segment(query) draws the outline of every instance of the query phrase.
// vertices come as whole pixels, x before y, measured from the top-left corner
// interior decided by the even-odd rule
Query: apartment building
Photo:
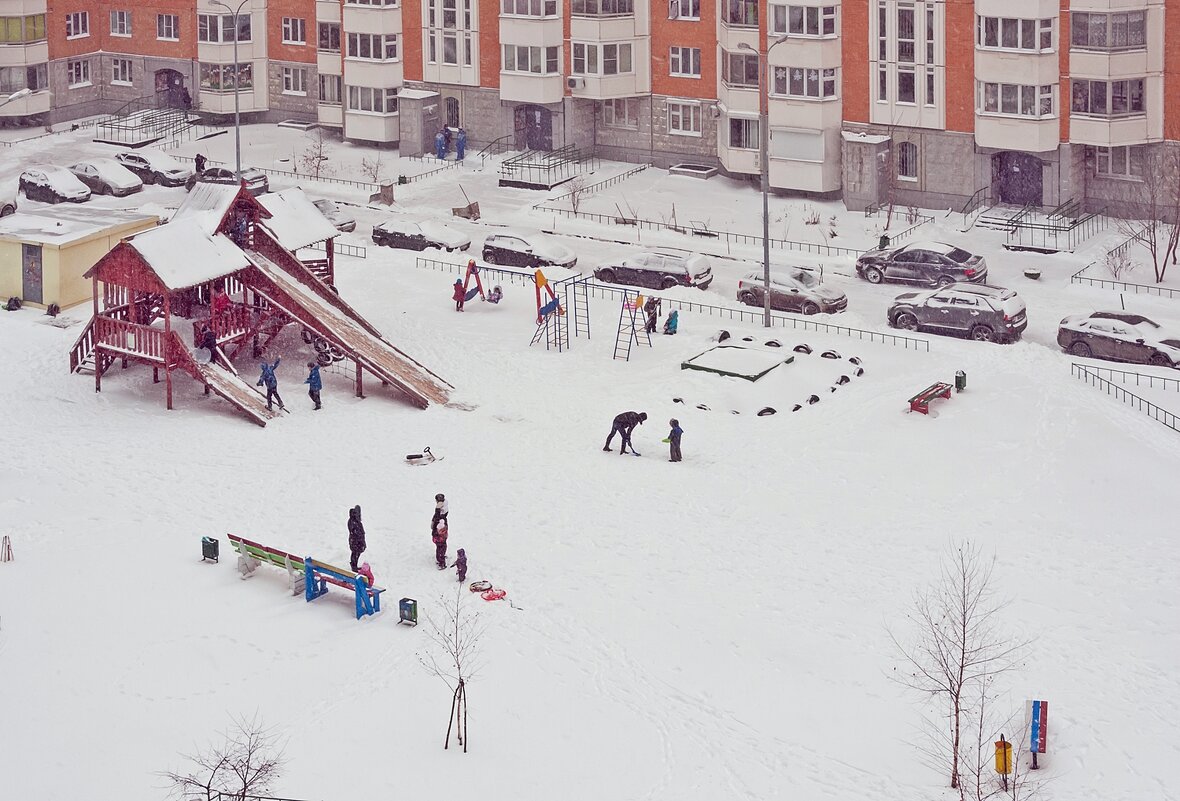
[[[317,121],[352,140],[427,144],[436,125],[464,126],[473,146],[498,140],[514,148],[592,147],[602,157],[651,162],[709,164],[736,176],[760,174],[760,105],[765,77],[770,183],[775,189],[836,197],[856,208],[886,200],[929,207],[959,207],[984,191],[1001,202],[1053,205],[1075,198],[1095,207],[1131,208],[1156,156],[1180,139],[1180,43],[1168,40],[1167,0],[930,0],[317,0],[150,0],[147,7],[122,0],[0,0],[0,124],[35,124],[109,112],[138,98],[156,97],[223,117],[233,113],[235,94],[246,119]]]

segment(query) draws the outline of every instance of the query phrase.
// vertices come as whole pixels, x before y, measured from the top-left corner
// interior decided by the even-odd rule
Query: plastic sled
[[[436,457],[431,451],[430,447],[424,447],[422,453],[416,454],[408,454],[405,458],[408,465],[426,465],[441,460],[442,457]]]

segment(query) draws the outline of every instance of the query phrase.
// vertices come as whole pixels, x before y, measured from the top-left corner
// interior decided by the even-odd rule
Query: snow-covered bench
[[[352,590],[355,598],[357,619],[380,612],[380,595],[385,588],[370,586],[365,576],[347,569],[339,568],[309,557],[304,559],[304,572],[307,579],[305,583],[305,598],[309,602],[327,593],[327,585],[331,584]]]
[[[286,570],[292,594],[298,594],[305,590],[305,559],[246,539],[229,533],[228,538],[232,546],[239,553],[238,569],[243,579],[252,576],[260,564],[266,563]]]
[[[952,386],[944,382],[936,382],[920,392],[909,400],[910,411],[915,411],[925,414],[929,414],[929,403],[936,398],[950,399]]]

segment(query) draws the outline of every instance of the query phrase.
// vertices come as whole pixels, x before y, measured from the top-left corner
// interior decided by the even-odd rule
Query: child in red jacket
[[[453,289],[453,299],[455,302],[455,310],[462,313],[463,309],[465,297],[465,292],[462,281],[460,279],[456,279]]]

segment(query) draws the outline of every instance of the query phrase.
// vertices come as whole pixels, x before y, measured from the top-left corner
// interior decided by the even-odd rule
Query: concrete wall
[[[314,63],[298,62],[283,62],[271,60],[268,63],[267,78],[270,110],[278,114],[284,119],[293,117],[298,119],[315,120],[318,113],[317,99],[319,90],[318,74]],[[285,67],[304,69],[307,75],[306,95],[283,94],[283,71]]]

